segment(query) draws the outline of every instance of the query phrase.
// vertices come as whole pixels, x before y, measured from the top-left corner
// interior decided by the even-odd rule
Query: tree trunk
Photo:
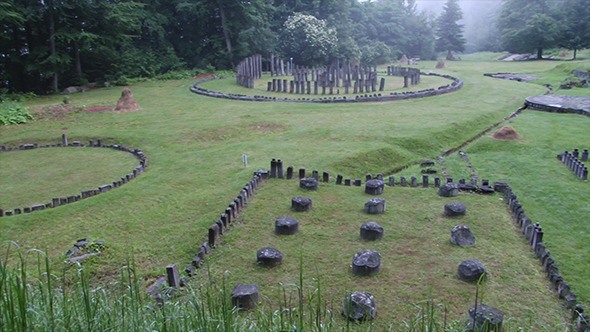
[[[455,59],[451,50],[448,50],[446,58],[446,60],[451,61],[455,60]]]
[[[543,50],[542,48],[538,48],[537,51],[537,58],[538,60],[542,60],[542,56]]]
[[[574,48],[573,56],[572,60],[576,60],[576,56],[577,50],[578,49]]]
[[[226,21],[225,12],[223,8],[223,5],[222,0],[217,0],[218,5],[220,12],[221,22],[224,39],[226,44],[226,48],[228,52],[230,64],[233,69],[234,67],[232,52],[232,48]]]
[[[56,61],[55,56],[56,51],[55,48],[55,27],[53,13],[52,3],[50,3],[49,13],[48,17],[49,21],[49,50],[50,52],[49,57],[52,58],[52,64],[53,76],[51,85],[53,92],[58,92],[58,77]]]
[[[74,44],[75,54],[75,66],[76,74],[80,82],[79,83],[83,82],[82,81],[82,69],[80,55],[80,49],[78,43],[75,42]]]

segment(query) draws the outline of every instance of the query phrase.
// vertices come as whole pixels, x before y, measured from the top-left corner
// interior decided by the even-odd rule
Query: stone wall
[[[88,145],[79,141],[73,141],[69,143],[66,134],[62,135],[61,143],[48,145],[30,144],[24,144],[17,147],[7,147],[3,145],[0,146],[0,153],[9,153],[7,152],[30,150],[40,148],[56,148],[60,147],[75,148],[108,148],[117,150],[127,152],[135,156],[139,161],[139,165],[132,170],[131,172],[112,182],[98,187],[83,191],[79,194],[62,197],[58,197],[52,198],[50,202],[21,207],[17,207],[10,210],[0,209],[0,217],[9,216],[43,210],[47,208],[54,208],[63,205],[76,202],[111,190],[119,187],[132,180],[140,174],[144,172],[147,167],[147,158],[140,149],[134,149],[119,145],[104,145],[102,139],[95,140],[90,140]]]

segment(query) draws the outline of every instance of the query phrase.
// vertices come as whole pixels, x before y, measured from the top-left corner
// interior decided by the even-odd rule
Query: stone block
[[[464,225],[457,225],[452,229],[451,234],[451,243],[460,246],[470,246],[475,244],[475,238],[471,230],[468,226]]]
[[[458,268],[458,276],[461,280],[469,282],[476,281],[485,273],[487,272],[484,266],[480,261],[474,260],[466,260],[461,263]]]
[[[376,222],[366,222],[361,226],[360,231],[360,235],[361,239],[371,241],[383,238],[384,234],[384,228],[381,226]]]
[[[345,298],[343,308],[343,314],[347,319],[357,321],[362,321],[373,320],[376,316],[377,311],[376,302],[373,295],[368,292],[353,292]]]
[[[275,222],[275,233],[278,235],[292,235],[297,233],[298,231],[298,224],[299,224],[298,220],[288,217],[284,217],[278,218]]]
[[[278,250],[274,248],[268,247],[258,249],[257,254],[257,264],[263,267],[274,267],[280,265],[282,262],[283,257],[282,253]]]
[[[291,206],[292,210],[299,212],[307,211],[312,209],[312,201],[310,198],[306,197],[297,196],[292,198],[292,204]]]
[[[366,182],[365,188],[365,192],[366,194],[375,195],[379,195],[383,193],[385,184],[382,180],[372,179]]]
[[[376,274],[380,270],[381,256],[377,251],[367,249],[357,253],[353,258],[352,269],[352,273],[356,275],[363,276],[370,276]]]
[[[232,303],[234,307],[244,310],[256,308],[258,302],[259,294],[259,288],[256,284],[252,284],[248,285],[237,284],[234,288],[231,293]]]

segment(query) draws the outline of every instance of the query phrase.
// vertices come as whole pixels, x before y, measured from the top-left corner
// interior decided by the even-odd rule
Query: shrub
[[[12,101],[2,101],[0,104],[0,125],[8,125],[25,123],[29,120],[33,119],[32,115],[28,112],[28,108],[24,107],[20,103]]]

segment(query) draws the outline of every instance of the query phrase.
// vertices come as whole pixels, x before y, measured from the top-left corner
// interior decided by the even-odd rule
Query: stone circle
[[[368,292],[358,292],[358,291],[350,294],[344,299],[343,314],[347,319],[360,321],[367,320],[371,320],[375,318],[377,313],[376,302],[373,295]]]
[[[482,303],[469,309],[469,314],[468,325],[469,329],[477,331],[483,330],[488,331],[502,331],[503,313],[498,309],[487,305]]]
[[[479,279],[481,275],[487,272],[484,266],[480,261],[474,260],[466,260],[461,263],[458,268],[458,275],[460,279],[468,282],[480,280]]]
[[[292,208],[294,211],[301,212],[311,210],[312,206],[312,201],[311,199],[307,197],[298,196],[292,198]]]
[[[475,237],[471,230],[468,226],[464,225],[457,225],[452,229],[451,234],[451,243],[460,246],[470,246],[475,244]]]
[[[232,302],[233,306],[242,309],[254,309],[257,305],[258,300],[259,296],[259,288],[256,284],[252,284],[248,285],[237,284],[234,288],[231,293]]]
[[[298,231],[298,224],[299,224],[298,220],[289,217],[283,216],[285,217],[278,218],[275,222],[275,233],[279,235],[292,235],[297,233]]]
[[[458,192],[459,192],[457,184],[453,183],[448,183],[439,187],[439,196],[446,197],[454,197],[458,196]]]
[[[365,193],[372,195],[379,195],[383,193],[385,184],[384,181],[377,179],[371,179],[366,182],[365,191]]]
[[[454,203],[449,203],[444,206],[444,215],[448,217],[453,217],[465,215],[466,211],[466,207],[464,204],[456,202],[452,202]]]
[[[283,257],[282,253],[278,250],[274,248],[269,247],[265,247],[258,250],[257,255],[257,264],[264,267],[272,267],[280,265],[282,262]]]
[[[318,186],[318,181],[314,178],[304,178],[300,179],[300,188],[310,190],[317,190]]]
[[[385,212],[386,208],[386,203],[385,199],[379,198],[373,198],[364,204],[364,212],[370,214],[380,214]]]
[[[353,259],[352,270],[353,274],[361,276],[370,276],[376,274],[380,269],[381,255],[376,251],[368,249],[356,253]]]
[[[376,222],[366,222],[361,226],[360,231],[360,237],[365,240],[375,240],[383,238],[384,232],[384,228],[381,226]]]
[[[98,139],[96,143],[91,139],[87,145],[79,141],[70,141],[68,144],[68,138],[66,134],[62,134],[61,140],[61,144],[41,145],[36,143],[32,144],[24,144],[14,148],[8,148],[4,145],[0,145],[0,153],[16,151],[21,151],[44,148],[62,147],[65,148],[81,148],[85,147],[92,148],[108,148],[125,152],[132,154],[135,158],[139,160],[139,165],[134,168],[131,172],[112,182],[92,189],[82,191],[80,194],[63,197],[55,197],[46,203],[23,207],[22,209],[19,207],[14,208],[14,214],[12,210],[5,210],[0,207],[0,217],[6,216],[17,215],[23,213],[29,213],[44,210],[47,208],[55,208],[67,204],[72,203],[98,195],[119,187],[134,179],[145,171],[148,165],[147,158],[140,149],[134,149],[119,145],[104,145],[102,139]]]

